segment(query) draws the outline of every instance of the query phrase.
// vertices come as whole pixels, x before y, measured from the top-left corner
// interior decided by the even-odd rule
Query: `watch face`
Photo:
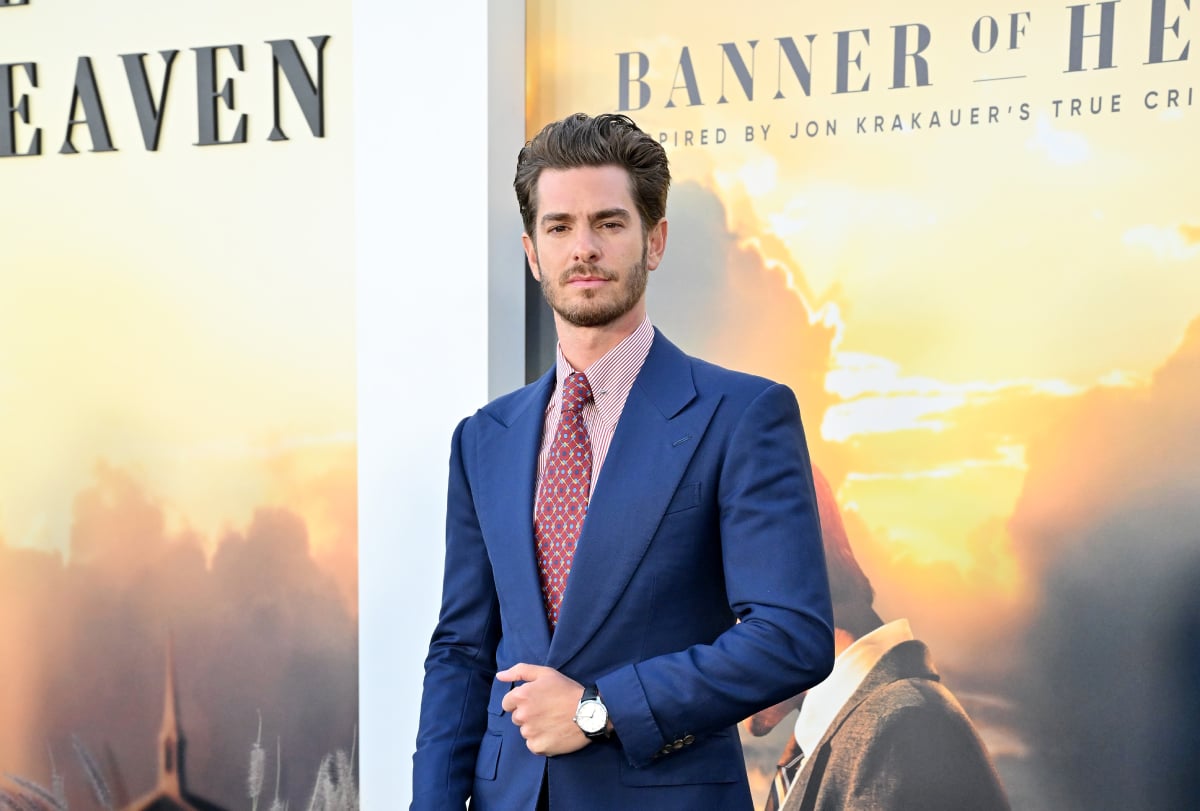
[[[580,702],[575,717],[576,723],[585,734],[595,734],[606,728],[608,715],[605,707],[601,702],[594,700]]]

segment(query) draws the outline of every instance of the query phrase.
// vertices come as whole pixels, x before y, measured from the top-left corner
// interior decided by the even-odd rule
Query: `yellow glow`
[[[720,293],[741,321],[713,327],[719,362],[771,373],[798,388],[816,461],[838,486],[839,498],[859,529],[862,555],[884,570],[881,594],[918,613],[929,589],[996,609],[973,617],[985,625],[1010,622],[1026,582],[1006,526],[1026,481],[1026,449],[1093,388],[1142,388],[1177,346],[1200,301],[1200,228],[1195,223],[1194,189],[1179,176],[1179,155],[1191,154],[1196,110],[1152,111],[1143,104],[1146,91],[1185,81],[1181,65],[1146,67],[1133,38],[1118,41],[1119,70],[1063,74],[1064,17],[1042,16],[1019,52],[974,53],[965,34],[987,7],[917,1],[898,18],[894,4],[810,4],[801,10],[781,0],[747,5],[715,23],[683,3],[531,4],[530,40],[535,56],[528,113],[531,130],[574,110],[613,111],[618,104],[618,53],[643,54],[649,69],[631,84],[632,116],[669,150],[675,188],[692,181],[721,200],[729,234],[743,251],[728,254],[729,277]],[[890,26],[915,21],[930,24],[931,85],[890,90]],[[856,88],[870,73],[870,91],[834,93],[834,33],[870,26],[873,35],[852,75]],[[791,35],[804,48],[812,33],[812,95],[806,95],[779,60],[777,38]],[[1120,119],[1071,115],[1069,98],[1124,94]],[[787,344],[787,317],[835,330],[832,347]],[[722,57],[721,43],[733,43],[754,67],[754,100],[749,100]],[[701,103],[692,105],[679,63],[687,46]],[[1028,73],[1031,82],[975,81]],[[678,271],[669,249],[659,277]],[[1001,123],[986,122],[992,104],[1005,113]],[[814,375],[824,382],[820,393],[804,387]],[[983,110],[982,122],[971,124],[972,107]]]
[[[21,192],[0,195],[0,221],[4,222],[5,256],[0,275],[0,440],[0,534],[9,544],[67,549],[72,496],[88,483],[99,460],[129,470],[163,506],[174,526],[188,526],[212,542],[223,526],[244,524],[254,508],[278,489],[270,459],[334,445],[353,455],[355,424],[354,307],[351,200],[349,10],[331,14],[327,3],[291,3],[286,12],[217,0],[200,16],[161,13],[160,4],[135,0],[121,5],[81,5],[65,17],[42,4],[5,14],[5,28],[38,65],[38,87],[30,88],[32,121],[18,126],[18,144],[27,144],[35,126],[42,129],[44,155],[5,161],[4,187]],[[329,34],[324,56],[327,138],[312,137],[289,96],[281,103],[289,142],[267,142],[272,120],[270,39],[293,39],[311,71],[316,53],[306,37]],[[196,147],[194,46],[244,44],[244,70],[220,61],[220,71],[233,82],[235,109],[220,112],[221,137],[229,137],[239,114],[248,115],[248,144]],[[153,86],[162,80],[157,50],[180,49],[168,91],[159,151],[146,152],[119,54],[146,50]],[[116,152],[93,154],[86,125],[73,130],[78,155],[58,155],[78,56],[90,55]]]

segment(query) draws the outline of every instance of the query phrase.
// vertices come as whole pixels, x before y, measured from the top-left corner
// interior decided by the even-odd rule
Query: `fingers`
[[[496,674],[496,679],[503,682],[530,681],[536,680],[546,668],[541,666],[532,665],[524,663],[517,663],[511,667]]]
[[[522,695],[519,691],[521,688],[517,688],[505,695],[502,701],[502,709],[510,714],[513,722],[520,726],[525,722],[524,715],[517,712]]]
[[[502,701],[502,707],[506,712],[514,713],[517,709],[528,691],[524,689],[524,685],[536,681],[540,675],[539,671],[545,669],[540,667],[523,663],[519,663],[505,670],[498,672],[496,676],[497,680],[503,682],[516,683],[520,682],[524,684],[515,686],[505,695]],[[524,722],[515,716],[513,721],[519,724]]]
[[[550,756],[576,751],[591,742],[574,723],[574,713],[583,689],[581,685],[552,668],[524,663],[519,663],[495,675],[498,681],[515,684],[502,699],[502,707],[525,740],[527,748],[535,754]]]

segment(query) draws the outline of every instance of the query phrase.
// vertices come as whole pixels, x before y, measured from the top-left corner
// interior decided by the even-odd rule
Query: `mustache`
[[[596,265],[585,263],[578,263],[566,269],[560,276],[560,283],[565,284],[574,278],[585,277],[601,279],[607,281],[615,281],[616,275]]]

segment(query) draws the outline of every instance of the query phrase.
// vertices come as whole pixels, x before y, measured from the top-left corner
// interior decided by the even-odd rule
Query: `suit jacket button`
[[[688,734],[682,739],[683,745],[688,745],[692,744],[695,740],[694,735]]]

